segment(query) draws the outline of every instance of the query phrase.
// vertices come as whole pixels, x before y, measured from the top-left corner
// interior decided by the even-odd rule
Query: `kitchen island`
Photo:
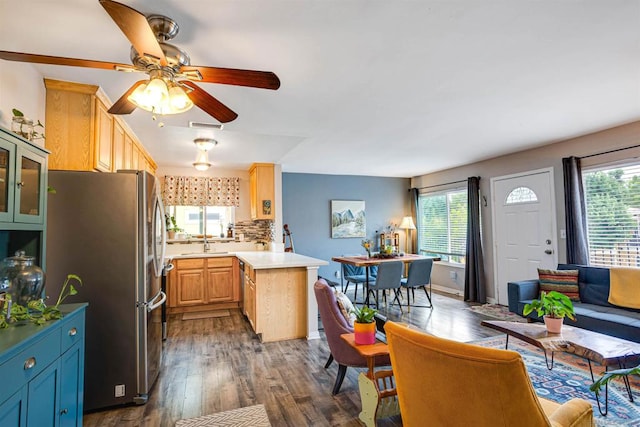
[[[318,339],[318,313],[313,288],[318,276],[318,268],[322,265],[329,265],[327,261],[289,252],[253,251],[192,253],[185,252],[168,255],[177,268],[169,273],[168,298],[169,313],[179,313],[241,306],[254,331],[265,342],[299,338]],[[242,261],[245,267],[242,279],[238,281],[239,275],[238,260]]]
[[[255,332],[260,335],[263,342],[267,342],[298,338],[319,339],[318,326],[318,312],[312,285],[317,281],[319,265],[329,265],[326,261],[289,252],[254,251],[256,252],[236,252],[236,257],[245,263],[245,279],[243,297],[245,313]]]

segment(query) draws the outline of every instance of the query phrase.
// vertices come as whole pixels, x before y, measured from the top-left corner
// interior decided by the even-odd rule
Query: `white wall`
[[[565,221],[564,195],[562,158],[572,156],[582,157],[638,145],[640,133],[640,121],[639,121],[587,135],[536,148],[418,177],[412,179],[412,187],[427,187],[466,179],[470,176],[481,176],[480,187],[481,194],[487,197],[488,204],[481,204],[482,230],[485,267],[485,276],[487,283],[487,295],[491,302],[496,295],[496,286],[494,282],[493,225],[491,221],[491,203],[490,178],[550,167],[554,169],[555,200],[558,235],[555,237],[558,243],[558,259],[560,263],[566,262],[566,239],[561,238],[559,231],[566,228]],[[600,155],[584,159],[582,163],[583,167],[640,157],[640,148],[618,151],[608,155]],[[449,278],[449,271],[457,271],[447,264],[434,267],[434,283],[450,287],[454,292],[464,286],[464,273],[458,272],[457,280],[454,285]],[[438,186],[437,190],[447,189],[447,186]]]
[[[15,108],[21,111],[35,122],[39,119],[45,126],[45,136],[46,134],[45,111],[45,101],[46,93],[43,81],[43,77],[32,65],[22,63],[0,60],[0,126],[11,129],[12,109]],[[44,146],[44,141],[42,140],[35,141],[35,143]]]

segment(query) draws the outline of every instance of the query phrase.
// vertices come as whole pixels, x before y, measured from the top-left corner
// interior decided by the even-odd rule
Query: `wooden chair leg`
[[[325,365],[324,367],[325,369],[329,368],[329,367],[332,363],[334,359],[332,354],[330,353],[328,360]]]
[[[340,364],[339,367],[338,372],[334,386],[332,393],[332,395],[336,395],[339,391],[340,389],[346,373],[347,367],[348,366],[344,365]]]

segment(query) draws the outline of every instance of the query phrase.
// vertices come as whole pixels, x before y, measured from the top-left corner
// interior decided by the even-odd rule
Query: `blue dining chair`
[[[415,288],[422,287],[424,290],[430,305],[422,307],[429,308],[433,307],[431,296],[431,275],[433,264],[433,259],[423,259],[414,261],[410,264],[407,277],[402,279],[401,285],[407,289],[407,307],[410,312],[411,302],[412,295],[415,303]],[[427,292],[427,285],[429,289]]]
[[[342,292],[346,294],[350,283],[355,284],[354,301],[356,300],[358,291],[358,285],[362,284],[363,295],[367,287],[366,280],[366,274],[365,267],[359,267],[347,264],[342,264]],[[373,282],[377,274],[377,266],[371,266],[369,273],[369,281]]]
[[[379,307],[379,291],[394,290],[394,298],[391,303],[398,301],[397,302],[402,313],[402,308],[399,297],[401,296],[401,283],[403,268],[403,263],[400,261],[392,261],[390,262],[384,262],[379,265],[375,282],[369,284],[369,291],[365,303],[367,306],[369,301],[369,294],[374,293],[375,295],[376,307]],[[386,292],[383,296],[386,302]]]

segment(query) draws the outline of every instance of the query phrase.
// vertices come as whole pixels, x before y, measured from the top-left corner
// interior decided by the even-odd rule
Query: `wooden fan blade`
[[[188,96],[194,104],[220,122],[223,123],[231,122],[237,118],[237,114],[198,86],[194,83],[189,81],[181,81],[180,83],[192,89],[193,90],[187,93]]]
[[[119,115],[123,115],[132,113],[137,107],[132,102],[128,101],[127,97],[139,86],[147,82],[147,80],[140,80],[130,87],[112,106],[108,111],[110,114]]]
[[[203,78],[199,81],[210,83],[216,83],[251,87],[276,90],[280,87],[280,79],[272,72],[223,68],[199,66],[183,66],[180,72],[199,71]]]
[[[135,68],[131,65],[100,61],[71,58],[33,54],[7,51],[0,51],[0,58],[11,61],[46,64],[83,67],[113,70],[118,68],[125,69],[129,69],[135,72]]]
[[[134,48],[140,56],[148,55],[158,59],[162,66],[166,66],[167,62],[166,58],[145,16],[141,13],[123,4],[110,0],[99,0],[100,3],[129,40]]]

